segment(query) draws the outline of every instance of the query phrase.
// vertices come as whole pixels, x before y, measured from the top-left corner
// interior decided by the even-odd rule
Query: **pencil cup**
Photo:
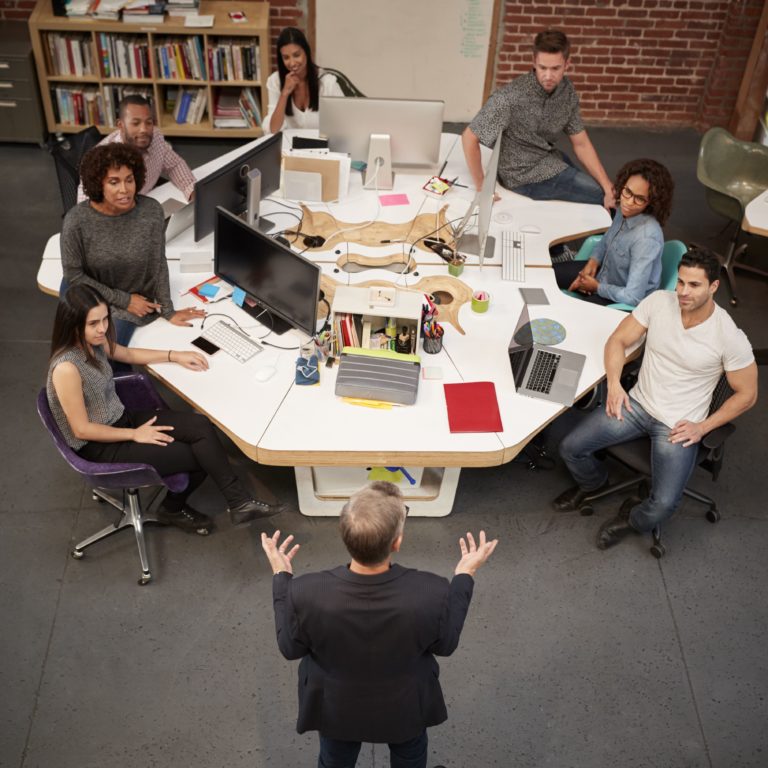
[[[457,261],[448,263],[448,271],[451,276],[457,277],[461,275],[464,269],[464,261]]]
[[[486,291],[475,291],[472,296],[471,305],[472,310],[477,313],[484,313],[488,311],[490,300],[490,294]]]
[[[442,350],[443,337],[442,335],[435,337],[423,337],[423,348],[425,353],[434,354],[438,353]]]

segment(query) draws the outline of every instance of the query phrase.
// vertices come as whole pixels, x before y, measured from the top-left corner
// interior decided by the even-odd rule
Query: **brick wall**
[[[503,0],[494,82],[499,86],[530,68],[532,37],[540,30],[550,26],[565,29],[573,43],[571,76],[581,96],[584,120],[591,124],[667,126],[680,125],[702,127],[728,124],[762,8],[764,0],[557,0],[530,2]],[[308,29],[308,0],[271,0],[272,62],[276,37],[285,25]],[[34,0],[0,0],[0,18],[27,18],[34,6]],[[247,0],[232,0],[232,4],[247,7]]]
[[[505,0],[499,38],[496,84],[501,85],[530,68],[532,36],[546,26],[564,29],[572,41],[571,76],[580,95],[584,120],[593,124],[692,125],[698,127],[727,124],[733,108],[764,0],[554,0],[548,3],[524,3]]]

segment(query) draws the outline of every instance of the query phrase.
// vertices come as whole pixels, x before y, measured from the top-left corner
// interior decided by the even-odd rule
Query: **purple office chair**
[[[70,553],[76,559],[82,558],[87,547],[127,527],[134,528],[142,570],[138,584],[145,586],[151,579],[143,531],[144,524],[158,522],[152,513],[142,512],[138,492],[140,488],[158,487],[158,493],[165,487],[172,492],[181,492],[188,486],[189,478],[185,472],[161,477],[156,469],[147,464],[129,463],[95,463],[80,457],[65,441],[51,413],[45,388],[38,394],[37,409],[43,423],[49,432],[59,452],[71,467],[93,487],[93,499],[109,503],[121,512],[120,520],[78,543]],[[161,409],[166,406],[144,374],[130,374],[115,378],[116,390],[123,404],[130,409]],[[122,500],[112,497],[106,490],[123,491]],[[197,533],[208,533],[207,529],[201,529]]]

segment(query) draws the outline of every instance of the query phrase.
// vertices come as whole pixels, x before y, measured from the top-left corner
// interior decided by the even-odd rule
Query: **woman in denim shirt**
[[[661,275],[664,240],[662,229],[670,214],[674,183],[668,170],[661,164],[651,159],[637,159],[625,164],[618,172],[615,183],[618,196],[618,208],[611,226],[595,247],[588,261],[572,261],[554,265],[558,287],[581,293],[585,300],[601,304],[624,303],[635,306],[647,295],[659,288]]]

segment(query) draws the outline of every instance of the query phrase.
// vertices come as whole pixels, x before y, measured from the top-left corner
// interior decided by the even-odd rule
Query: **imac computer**
[[[320,96],[319,107],[319,134],[328,139],[330,151],[348,153],[353,161],[367,162],[365,187],[392,188],[392,171],[433,174],[438,168],[444,106],[444,101],[437,101],[378,98],[356,98]]]
[[[491,220],[491,216],[496,184],[501,144],[501,131],[495,143],[490,159],[486,167],[482,188],[478,191],[458,227],[455,234],[456,240],[456,250],[461,253],[478,256],[481,268],[485,259],[492,259],[495,251],[495,238],[488,234]],[[478,213],[477,224],[477,233],[467,234],[471,218],[477,208]]]
[[[315,264],[247,224],[237,216],[218,206],[215,211],[214,257],[214,272],[218,277],[243,290],[247,296],[242,308],[258,320],[266,311],[272,318],[259,321],[278,335],[294,328],[312,337],[316,331],[321,268]]]
[[[196,242],[213,232],[216,218],[216,207],[221,206],[235,214],[244,214],[250,223],[255,224],[258,217],[258,201],[278,190],[280,185],[282,150],[282,133],[277,133],[233,159],[223,166],[195,183],[194,214],[194,238]],[[272,228],[271,222],[263,222],[266,229]]]

